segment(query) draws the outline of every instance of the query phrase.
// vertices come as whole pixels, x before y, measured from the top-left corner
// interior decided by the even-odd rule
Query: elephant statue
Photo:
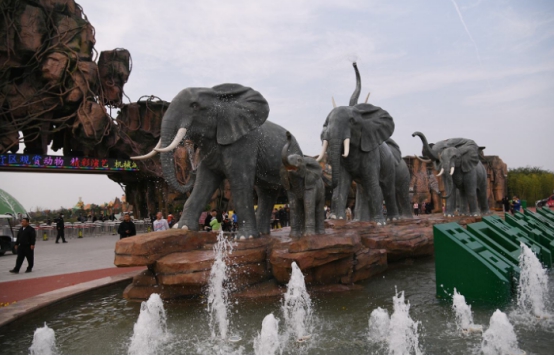
[[[395,203],[401,218],[412,218],[412,209],[409,194],[410,178],[411,180],[410,172],[406,163],[402,158],[400,149],[398,145],[393,139],[389,138],[385,142],[393,155],[395,167],[395,201],[389,201],[385,198],[387,209]],[[357,185],[355,210],[354,212],[355,220],[366,221],[371,220],[369,206],[364,198],[363,187]],[[388,211],[387,213],[387,217],[392,220],[398,219]],[[382,188],[385,184],[381,184]]]
[[[352,180],[357,183],[355,215],[356,220],[366,221],[373,220],[380,224],[385,224],[382,202],[384,197],[387,208],[387,217],[393,220],[403,217],[410,218],[412,216],[409,198],[409,186],[410,176],[408,168],[402,159],[398,146],[390,137],[394,130],[394,122],[389,113],[379,107],[367,103],[357,104],[361,86],[360,76],[356,63],[352,63],[356,74],[356,88],[350,100],[350,105],[337,107],[332,110],[325,121],[321,135],[323,146],[318,161],[327,153],[329,163],[332,167],[332,178],[333,194],[331,208],[331,217],[344,219],[348,193]]]
[[[313,158],[296,154],[289,154],[289,148],[292,144],[293,137],[288,131],[286,134],[287,142],[282,150],[281,156],[283,164],[281,168],[281,181],[283,186],[287,192],[291,213],[291,228],[290,237],[306,236],[325,233],[324,222],[325,188],[322,176],[322,170],[318,162]]]
[[[469,212],[470,215],[476,216],[480,214],[486,214],[489,212],[487,196],[487,175],[486,170],[479,157],[484,147],[479,147],[473,140],[462,138],[454,138],[440,141],[435,144],[429,143],[423,133],[419,132],[413,132],[412,137],[419,136],[423,145],[422,153],[423,157],[416,156],[421,160],[428,163],[433,162],[435,169],[439,171],[438,175],[443,177],[446,195],[441,198],[446,200],[445,216],[453,216],[456,209],[457,195],[460,197],[459,206],[459,212],[462,214]],[[459,189],[459,195],[455,190]]]
[[[176,178],[172,151],[185,139],[190,140],[199,150],[199,162],[196,171],[195,183],[191,193],[184,206],[180,221],[173,226],[197,231],[199,217],[213,194],[225,178],[229,182],[235,210],[239,218],[239,238],[259,237],[260,233],[269,235],[271,214],[280,186],[281,149],[287,141],[285,129],[267,120],[269,113],[269,105],[262,95],[251,88],[236,84],[222,84],[211,88],[185,88],[172,101],[162,119],[160,141],[150,153],[132,159],[148,159],[160,151],[163,176],[170,186],[180,192],[186,192],[186,188],[180,185]],[[290,153],[303,154],[296,143],[289,147]],[[258,197],[258,210],[254,213],[254,188]]]

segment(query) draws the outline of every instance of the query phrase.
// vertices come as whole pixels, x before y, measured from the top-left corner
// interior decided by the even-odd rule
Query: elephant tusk
[[[332,97],[332,100],[333,108],[336,108],[337,106],[335,102],[334,97]]]
[[[415,155],[416,158],[423,162],[427,163],[431,163],[433,161],[429,159],[424,159],[417,155]]]
[[[155,151],[160,152],[169,152],[176,148],[180,143],[185,136],[188,129],[184,128],[180,128],[177,133],[172,143],[168,146],[164,148],[159,148],[155,149]]]
[[[437,175],[437,177],[441,176],[444,172],[444,170],[442,167],[440,171]]]
[[[148,159],[154,157],[158,152],[155,150],[161,147],[161,137],[154,149],[147,154],[145,155],[140,156],[136,156],[130,157],[130,159],[135,160],[143,160]]]
[[[455,166],[451,167],[450,171],[450,175],[454,175],[453,174],[455,170],[455,167],[453,167]]]
[[[367,95],[364,103],[367,103],[370,95],[370,93],[369,91]]]
[[[323,144],[322,149],[320,154],[317,158],[316,160],[319,162],[321,162],[322,161],[325,154],[328,146],[328,142],[327,140],[323,140]]]
[[[344,152],[343,157],[346,158],[348,157],[349,153],[350,143],[350,139],[348,138],[344,140]]]

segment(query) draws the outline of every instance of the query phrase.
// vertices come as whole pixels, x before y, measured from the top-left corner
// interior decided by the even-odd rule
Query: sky
[[[362,79],[361,101],[370,92],[369,102],[388,111],[394,119],[396,127],[392,137],[400,146],[403,156],[422,152],[420,140],[411,136],[414,131],[422,131],[430,142],[456,137],[470,138],[486,148],[485,155],[499,155],[509,167],[537,166],[554,171],[554,1],[467,0],[323,1],[276,0],[272,1],[234,1],[212,0],[189,1],[103,0],[78,0],[89,20],[96,30],[96,49],[100,51],[121,47],[130,50],[133,62],[132,72],[124,90],[132,102],[144,95],[154,95],[169,101],[185,87],[210,87],[224,83],[237,83],[254,88],[266,98],[270,107],[269,119],[293,132],[306,155],[319,154],[321,128],[332,107],[331,96],[340,105],[347,105],[356,84],[351,62],[357,61]],[[0,188],[12,193],[26,208],[73,206],[81,196],[85,203],[104,203],[122,194],[121,187],[103,175],[0,173]]]

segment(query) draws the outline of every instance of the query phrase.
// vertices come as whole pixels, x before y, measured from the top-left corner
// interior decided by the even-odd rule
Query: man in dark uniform
[[[15,245],[17,252],[16,267],[8,272],[14,273],[18,273],[23,263],[24,259],[27,259],[28,265],[26,273],[32,272],[32,270],[34,263],[34,249],[36,241],[36,233],[34,228],[29,225],[29,219],[25,217],[20,221],[22,226],[19,231],[17,237]]]
[[[118,232],[120,235],[120,239],[136,235],[136,229],[134,223],[131,221],[129,213],[125,213],[124,217],[124,221],[119,225]]]
[[[56,243],[59,243],[60,236],[62,239],[63,243],[67,243],[66,239],[65,241],[64,231],[65,227],[63,217],[65,216],[62,214],[60,214],[57,223],[57,234]]]

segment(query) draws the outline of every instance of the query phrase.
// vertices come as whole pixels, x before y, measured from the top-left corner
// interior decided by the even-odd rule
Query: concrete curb
[[[19,301],[16,303],[0,309],[0,328],[21,317],[60,301],[101,287],[107,286],[131,279],[144,271],[132,271],[117,275],[98,279],[62,288]]]

